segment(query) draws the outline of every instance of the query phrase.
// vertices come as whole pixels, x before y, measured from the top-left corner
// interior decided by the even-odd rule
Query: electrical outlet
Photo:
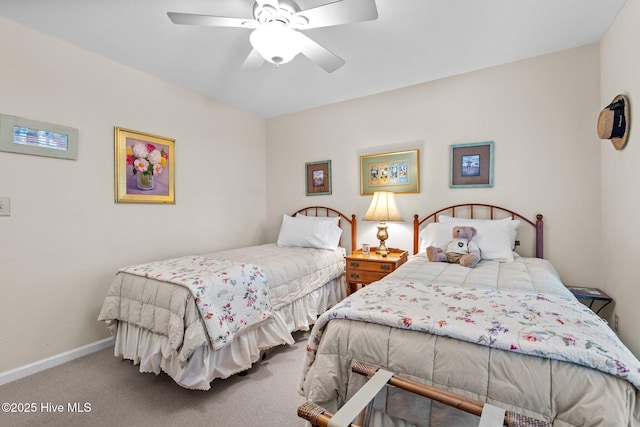
[[[0,216],[10,216],[11,205],[10,202],[10,197],[0,197]]]
[[[619,331],[619,318],[618,314],[614,314],[614,322],[613,328],[616,333]]]

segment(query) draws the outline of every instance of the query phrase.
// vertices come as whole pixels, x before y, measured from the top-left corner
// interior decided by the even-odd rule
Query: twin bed
[[[221,251],[126,267],[117,272],[104,301],[98,320],[103,321],[115,336],[115,356],[131,360],[144,372],[159,374],[164,372],[183,388],[208,390],[213,379],[227,377],[246,370],[263,355],[264,351],[279,345],[295,343],[291,333],[297,330],[307,330],[321,313],[345,297],[345,249],[339,244],[343,229],[350,231],[350,249],[355,247],[356,225],[355,215],[349,217],[331,208],[314,206],[301,209],[291,216],[284,215],[278,243]]]
[[[513,211],[491,205],[469,204],[448,207],[414,220],[414,256],[394,272],[345,298],[344,249],[335,245],[335,225],[351,228],[350,250],[356,249],[356,219],[326,207],[303,208],[291,217],[284,215],[278,243],[129,267],[117,272],[99,315],[116,336],[115,355],[132,360],[141,372],[168,373],[181,387],[208,390],[214,378],[224,378],[249,368],[267,348],[293,342],[291,331],[312,328],[298,389],[310,401],[335,413],[368,381],[350,369],[355,362],[365,363],[439,389],[561,427],[601,425],[640,426],[640,363],[606,324],[567,290],[553,266],[543,258],[543,227],[541,214],[533,222]],[[392,386],[375,399],[371,426],[478,426],[479,417]],[[443,246],[451,237],[451,228],[458,224],[475,226],[483,259],[472,269],[453,264],[428,262],[424,253],[427,245]],[[208,288],[222,289],[213,296],[223,298],[220,309],[211,310]],[[221,280],[223,285],[203,281],[204,272]],[[175,280],[194,283],[191,289]]]
[[[391,274],[353,294],[322,315],[312,329],[300,383],[300,391],[309,401],[333,413],[350,400],[368,379],[350,369],[357,363],[365,363],[439,389],[561,427],[576,426],[640,426],[640,363],[622,343],[604,321],[575,299],[562,283],[554,267],[542,257],[542,215],[531,221],[510,210],[488,205],[470,204],[444,208],[414,221],[414,256]],[[395,387],[388,387],[373,402],[371,426],[478,426],[479,417]],[[451,228],[458,223],[478,228],[477,241],[484,259],[473,269],[454,264],[428,262],[424,252],[427,245],[443,246],[451,237]],[[525,237],[536,244],[531,248],[518,247]],[[534,256],[520,256],[513,249],[517,247],[524,253],[528,251]]]

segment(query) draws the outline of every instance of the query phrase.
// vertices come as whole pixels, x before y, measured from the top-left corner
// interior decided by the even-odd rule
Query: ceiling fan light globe
[[[251,33],[250,38],[251,45],[258,51],[265,60],[279,65],[291,61],[295,56],[301,52],[304,41],[302,34],[288,27],[279,25],[268,25],[258,27]]]

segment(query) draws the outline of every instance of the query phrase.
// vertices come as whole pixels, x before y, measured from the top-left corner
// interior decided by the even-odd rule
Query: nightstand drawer
[[[388,256],[383,256],[372,251],[370,254],[363,255],[360,249],[356,250],[350,255],[346,255],[346,268],[347,296],[361,287],[382,279],[395,270],[407,260],[408,255],[406,251],[391,248]]]
[[[395,269],[395,263],[385,263],[377,262],[357,261],[349,260],[346,268],[352,269],[356,269],[362,271],[367,271],[380,272],[385,274],[389,273]]]
[[[375,281],[379,280],[385,277],[388,274],[384,272],[372,272],[364,271],[360,269],[356,271],[351,270],[347,269],[347,281],[352,282],[363,283],[368,284]]]

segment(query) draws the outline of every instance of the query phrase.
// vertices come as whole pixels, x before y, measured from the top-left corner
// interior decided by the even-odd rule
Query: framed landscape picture
[[[115,190],[117,203],[156,203],[175,204],[175,140],[168,138],[141,132],[115,127]]]
[[[361,195],[371,195],[377,191],[390,191],[396,193],[419,193],[419,150],[413,150],[379,154],[360,156],[360,167]]]
[[[493,187],[494,161],[494,146],[493,142],[480,142],[478,143],[459,144],[451,146],[450,165],[450,188],[456,188],[481,187]]]
[[[305,164],[306,176],[306,196],[325,195],[329,195],[332,193],[331,180],[331,160],[324,160],[326,161],[310,162]]]

